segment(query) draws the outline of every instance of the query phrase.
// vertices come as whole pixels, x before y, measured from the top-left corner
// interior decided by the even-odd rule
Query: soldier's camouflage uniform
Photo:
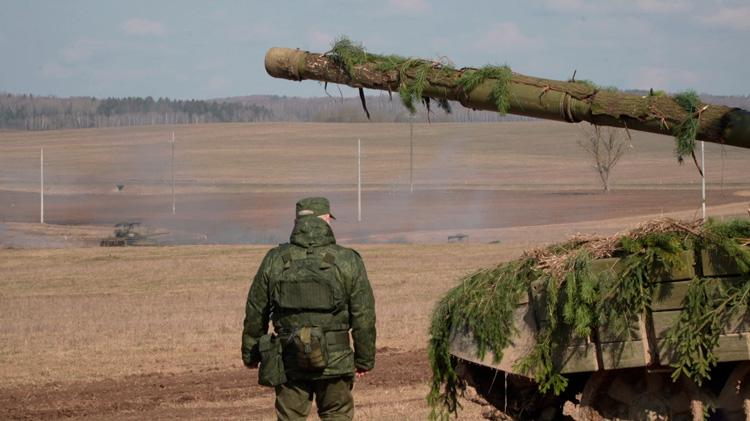
[[[332,229],[324,220],[314,216],[299,218],[290,237],[290,244],[282,245],[269,251],[261,263],[248,294],[242,341],[242,358],[245,363],[255,363],[261,360],[258,347],[259,338],[268,332],[270,321],[281,341],[294,331],[304,326],[320,326],[327,332],[329,363],[322,371],[303,371],[298,369],[294,354],[284,347],[283,359],[288,382],[276,387],[276,409],[279,420],[306,419],[314,394],[320,419],[351,419],[355,411],[351,391],[356,367],[364,371],[370,371],[374,366],[376,336],[374,298],[362,259],[356,251],[336,245]],[[335,257],[328,260],[336,271],[336,279],[343,294],[343,308],[333,313],[303,311],[299,312],[274,309],[271,297],[274,282],[278,280],[289,258],[293,260],[303,259],[312,255],[322,256],[327,253]],[[350,345],[347,331],[351,332],[353,351]]]

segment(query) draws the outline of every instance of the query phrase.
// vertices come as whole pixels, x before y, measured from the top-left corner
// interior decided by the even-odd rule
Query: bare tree
[[[583,123],[578,125],[584,133],[579,138],[578,143],[589,155],[594,161],[594,166],[601,178],[604,188],[604,194],[610,193],[610,181],[611,171],[620,159],[632,146],[626,142],[627,138],[623,128],[605,127]]]

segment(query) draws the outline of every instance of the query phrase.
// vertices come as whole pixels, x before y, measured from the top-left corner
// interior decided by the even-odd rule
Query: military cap
[[[296,207],[296,218],[309,215],[320,216],[320,215],[329,214],[332,219],[337,219],[330,213],[330,203],[328,199],[323,197],[308,197],[297,202]]]

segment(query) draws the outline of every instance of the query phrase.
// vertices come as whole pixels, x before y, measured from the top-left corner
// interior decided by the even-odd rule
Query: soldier
[[[374,298],[362,259],[356,251],[337,245],[330,224],[330,203],[326,198],[312,197],[300,200],[296,205],[295,225],[288,243],[278,246],[267,253],[258,270],[248,294],[242,341],[242,360],[247,368],[259,368],[259,384],[275,387],[276,397],[275,409],[279,420],[301,420],[307,418],[314,395],[320,419],[353,419],[354,405],[351,391],[355,377],[362,377],[374,367],[376,333]],[[276,333],[268,333],[270,321]],[[350,331],[354,350],[350,345]]]

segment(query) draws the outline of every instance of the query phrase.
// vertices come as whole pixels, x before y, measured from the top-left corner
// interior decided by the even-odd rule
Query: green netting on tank
[[[687,250],[717,249],[732,259],[740,271],[740,281],[728,286],[714,278],[696,278],[691,281],[685,304],[679,319],[667,335],[667,342],[677,349],[677,359],[673,364],[673,379],[684,373],[699,384],[710,376],[710,369],[718,362],[714,350],[723,324],[750,296],[750,221],[744,219],[695,221],[660,219],[645,223],[621,235],[609,236],[577,236],[566,242],[527,252],[518,259],[476,272],[462,278],[456,287],[447,292],[436,305],[431,326],[428,352],[433,375],[428,400],[433,409],[431,418],[446,418],[458,409],[458,398],[467,385],[457,374],[449,351],[451,326],[467,325],[478,346],[478,357],[483,359],[490,350],[498,361],[502,358],[502,351],[516,332],[512,315],[521,296],[529,290],[531,282],[541,283],[546,290],[546,325],[540,328],[532,352],[515,362],[516,367],[537,381],[541,392],[561,393],[567,386],[567,378],[557,372],[553,363],[555,353],[572,334],[586,338],[594,329],[602,328],[618,334],[624,332],[639,315],[650,309],[657,287],[650,273],[655,264],[669,271],[684,269],[685,263],[679,258]],[[619,258],[618,272],[592,270],[591,261],[611,257]]]
[[[396,55],[381,55],[368,53],[361,43],[353,42],[344,36],[334,41],[332,48],[326,55],[335,63],[347,71],[353,78],[356,74],[355,67],[370,63],[378,70],[384,72],[395,72],[398,76],[398,90],[402,103],[414,116],[417,112],[415,102],[422,101],[429,111],[431,98],[422,96],[424,89],[431,81],[427,78],[431,71],[446,72],[450,75],[459,75],[455,80],[454,91],[469,93],[486,81],[492,81],[491,96],[500,114],[505,115],[510,108],[511,93],[510,88],[512,71],[508,65],[486,65],[478,69],[469,68],[457,70],[446,56],[436,60],[418,58],[409,58]],[[675,152],[679,163],[683,163],[685,155],[693,155],[702,112],[708,107],[699,108],[700,99],[695,91],[688,91],[676,95],[673,100],[689,114],[687,119],[674,128]],[[593,95],[598,91],[618,92],[618,88],[613,86],[600,86],[588,80],[568,80],[589,87]],[[450,113],[451,109],[448,101],[440,98],[437,102],[439,107]],[[412,80],[406,76],[406,72],[414,71]],[[364,106],[364,95],[360,92],[363,99]],[[597,107],[595,101],[592,106]]]
[[[447,57],[442,57],[438,60],[402,57],[397,55],[382,55],[367,53],[363,45],[343,37],[338,39],[333,43],[331,51],[326,54],[332,61],[346,70],[351,76],[355,76],[355,66],[368,63],[373,64],[374,68],[382,72],[395,72],[397,76],[398,93],[404,106],[413,115],[417,114],[415,102],[423,102],[429,111],[431,98],[422,96],[424,89],[430,82],[428,76],[432,70],[437,71],[437,76],[446,71],[449,75],[460,74],[456,81],[456,90],[470,92],[486,80],[493,80],[492,93],[500,114],[504,115],[509,107],[509,89],[511,70],[507,65],[487,65],[480,69],[467,69],[462,72],[458,72]],[[451,109],[449,102],[444,99],[435,99],[439,107],[450,113]],[[413,80],[407,77],[405,73],[413,71]]]

